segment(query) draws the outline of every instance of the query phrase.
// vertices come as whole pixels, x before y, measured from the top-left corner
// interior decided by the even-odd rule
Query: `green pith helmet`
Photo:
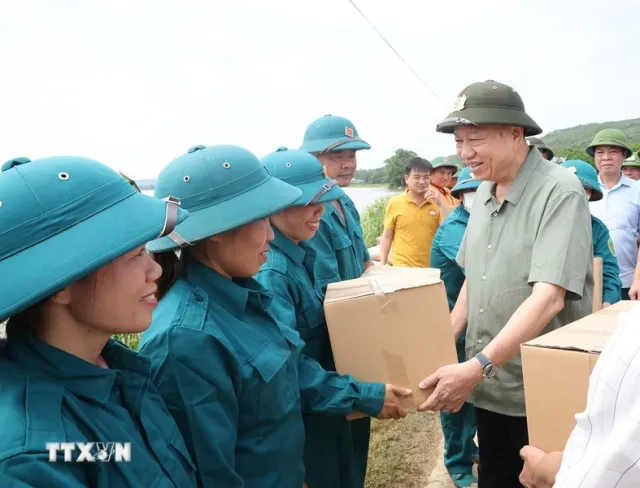
[[[640,168],[640,151],[638,151],[638,152],[630,156],[622,162],[622,167],[629,167]]]
[[[554,155],[553,151],[547,146],[545,144],[542,140],[542,139],[534,137],[530,137],[526,139],[528,140],[527,141],[530,146],[534,146],[538,148],[539,151],[542,152],[546,151],[549,155],[549,160],[553,159]]]
[[[581,160],[568,160],[561,163],[561,166],[574,173],[578,178],[583,186],[589,188],[591,191],[591,196],[590,201],[597,201],[602,199],[603,195],[598,182],[597,172],[593,166],[586,162]]]
[[[431,163],[433,170],[440,168],[450,168],[455,172],[459,172],[459,167],[457,163],[448,157],[437,157],[433,159],[432,158]]]
[[[590,156],[594,157],[595,148],[598,146],[612,146],[621,148],[625,150],[625,158],[631,157],[632,152],[628,144],[626,136],[621,130],[611,128],[609,129],[604,129],[598,132],[591,143],[586,149],[586,151]]]
[[[522,99],[516,90],[509,86],[492,80],[488,80],[484,82],[477,82],[468,86],[461,91],[455,101],[451,113],[437,125],[436,130],[443,133],[453,133],[456,127],[467,125],[485,125],[492,124],[523,127],[525,136],[532,136],[542,133],[541,129],[526,112]]]

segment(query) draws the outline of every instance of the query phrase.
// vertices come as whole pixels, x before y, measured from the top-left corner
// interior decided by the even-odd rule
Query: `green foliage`
[[[111,337],[121,342],[132,350],[137,351],[141,335],[142,334],[115,334]]]
[[[417,156],[416,152],[403,149],[397,149],[393,156],[384,161],[385,166],[384,169],[384,174],[385,182],[389,183],[389,188],[401,188],[405,186],[404,178],[405,168],[410,159]]]
[[[361,169],[356,171],[355,175],[355,179],[359,180],[364,184],[370,184],[377,185],[386,183],[384,176],[384,166],[379,168],[371,169]]]
[[[361,216],[361,223],[364,236],[365,244],[367,248],[375,246],[377,244],[376,239],[381,236],[384,224],[384,216],[387,203],[392,196],[386,196],[377,199],[365,209]]]
[[[599,131],[606,128],[616,128],[622,130],[625,134],[632,149],[636,151],[640,148],[640,118],[628,120],[594,123],[577,126],[552,132],[542,138],[545,143],[553,150],[556,157],[568,159],[580,159],[588,162],[594,164],[593,158],[588,155],[585,150]]]

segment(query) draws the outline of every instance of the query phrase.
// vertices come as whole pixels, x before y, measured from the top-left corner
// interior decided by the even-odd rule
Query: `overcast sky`
[[[546,132],[581,123],[640,117],[640,28],[640,0],[467,0],[445,1],[405,0],[354,0],[374,24],[438,95],[434,95],[410,72],[346,0],[28,0],[4,2],[0,11],[0,159],[72,154],[91,157],[138,178],[155,177],[160,168],[195,144],[239,144],[262,156],[280,146],[299,147],[306,124],[327,113],[349,117],[374,149],[360,153],[360,168],[378,167],[397,147],[412,149],[427,158],[454,152],[452,137],[435,133],[435,124],[447,114],[457,93],[471,82],[492,79],[510,84],[522,94],[526,108]]]

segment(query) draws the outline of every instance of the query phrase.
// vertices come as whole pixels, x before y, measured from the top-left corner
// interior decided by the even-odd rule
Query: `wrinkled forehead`
[[[596,153],[601,152],[599,153],[606,152],[611,152],[623,154],[624,152],[625,151],[621,148],[616,146],[600,145],[602,146],[597,146],[594,151]]]
[[[508,129],[508,127],[503,125],[472,125],[468,126],[459,126],[454,129],[454,135],[456,139],[463,139],[475,137],[485,137],[495,135]]]

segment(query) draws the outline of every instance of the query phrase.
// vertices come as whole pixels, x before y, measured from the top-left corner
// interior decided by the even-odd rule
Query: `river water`
[[[383,188],[350,187],[348,187],[344,190],[353,201],[360,213],[364,212],[367,206],[374,202],[376,199],[387,196],[391,196],[397,194],[397,191],[390,190]],[[148,195],[153,195],[153,191],[146,190],[142,192]]]

